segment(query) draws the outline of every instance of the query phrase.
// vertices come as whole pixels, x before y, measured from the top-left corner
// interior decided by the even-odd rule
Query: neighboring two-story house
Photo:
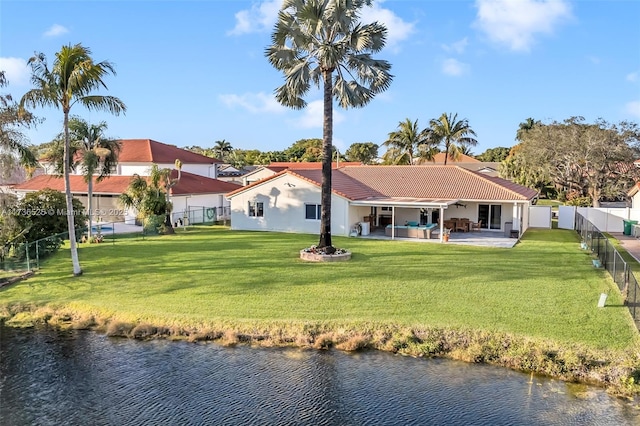
[[[223,195],[229,192],[238,189],[241,185],[217,180],[217,167],[222,161],[149,139],[126,139],[120,141],[121,147],[117,164],[111,176],[93,184],[93,214],[103,221],[112,221],[131,220],[135,218],[135,212],[123,210],[118,201],[119,196],[126,191],[133,175],[148,176],[154,163],[161,168],[174,169],[176,158],[183,164],[180,180],[170,190],[170,199],[173,204],[173,215],[175,220],[183,218],[186,211],[197,211],[200,216],[215,211],[216,218],[224,218],[229,212],[229,203]],[[53,174],[53,165],[46,161],[40,161],[45,173],[14,186],[13,190],[19,195],[47,188],[64,191],[64,179]],[[71,193],[87,207],[87,185],[82,174],[82,170],[76,170],[70,177]],[[173,170],[172,177],[177,178],[177,170]]]

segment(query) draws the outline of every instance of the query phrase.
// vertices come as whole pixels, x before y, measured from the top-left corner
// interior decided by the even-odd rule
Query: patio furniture
[[[456,222],[455,229],[457,231],[465,232],[469,232],[471,223],[470,223],[469,219],[463,218],[462,219],[458,219]]]
[[[472,222],[470,225],[470,230],[473,231],[480,231],[482,226],[482,222],[481,220],[477,222]]]
[[[437,228],[437,224],[425,224],[427,225],[413,226],[397,226],[393,227],[393,231],[391,225],[387,225],[385,228],[385,236],[392,236],[392,230],[393,232],[393,236],[401,238],[410,238],[427,239],[431,239],[432,231]]]

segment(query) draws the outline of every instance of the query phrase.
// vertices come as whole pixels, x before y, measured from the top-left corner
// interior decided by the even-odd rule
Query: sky
[[[354,142],[372,142],[381,145],[403,120],[417,120],[421,129],[444,113],[455,113],[476,132],[478,145],[471,150],[477,155],[492,147],[513,147],[518,126],[528,118],[548,122],[582,115],[588,123],[601,118],[613,124],[622,121],[640,122],[640,1],[634,0],[415,0],[380,0],[362,11],[362,23],[378,21],[388,28],[387,46],[373,57],[392,63],[393,84],[363,108],[344,109],[334,106],[334,144],[342,153]],[[108,122],[107,136],[123,139],[146,138],[182,147],[193,146],[210,147],[223,138],[238,149],[283,150],[302,138],[322,138],[322,95],[316,88],[306,96],[307,108],[297,111],[278,104],[273,91],[284,82],[283,75],[272,67],[264,56],[282,0],[252,1],[197,0],[185,1],[120,0],[52,1],[4,0],[0,1],[0,69],[5,71],[10,85],[0,90],[18,99],[31,88],[28,60],[35,52],[43,52],[51,63],[63,45],[80,43],[91,49],[94,60],[112,62],[118,75],[106,77],[107,94],[120,98],[127,106],[127,114],[118,116],[88,111],[78,104],[70,112],[93,123]],[[40,107],[33,111],[45,121],[35,129],[24,132],[33,145],[51,141],[62,128],[62,110]]]

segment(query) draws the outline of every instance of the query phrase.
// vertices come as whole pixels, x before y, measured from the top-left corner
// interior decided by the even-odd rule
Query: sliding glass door
[[[498,230],[501,229],[501,205],[481,204],[480,203],[478,213],[478,220],[482,222],[481,227],[485,229],[494,229]]]

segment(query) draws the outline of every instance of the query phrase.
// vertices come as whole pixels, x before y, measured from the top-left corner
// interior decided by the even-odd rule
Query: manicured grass
[[[352,250],[351,262],[314,264],[299,261],[299,250],[317,242],[317,236],[305,235],[232,231],[221,227],[195,227],[171,236],[120,239],[114,243],[82,245],[80,255],[84,276],[72,278],[68,250],[63,250],[45,263],[37,275],[19,284],[0,290],[0,305],[25,304],[61,306],[129,321],[204,327],[226,324],[289,324],[328,323],[340,327],[385,325],[458,328],[505,333],[560,342],[576,343],[599,349],[623,349],[638,344],[637,333],[617,289],[604,271],[592,268],[591,256],[580,249],[577,232],[562,230],[529,230],[514,249],[495,249],[454,245],[340,238],[334,237],[334,245]],[[596,307],[601,292],[609,292],[608,306],[602,310]]]
[[[538,205],[545,206],[549,206],[556,207],[560,205],[564,205],[564,203],[560,201],[556,200],[544,199],[538,199],[536,203]]]

